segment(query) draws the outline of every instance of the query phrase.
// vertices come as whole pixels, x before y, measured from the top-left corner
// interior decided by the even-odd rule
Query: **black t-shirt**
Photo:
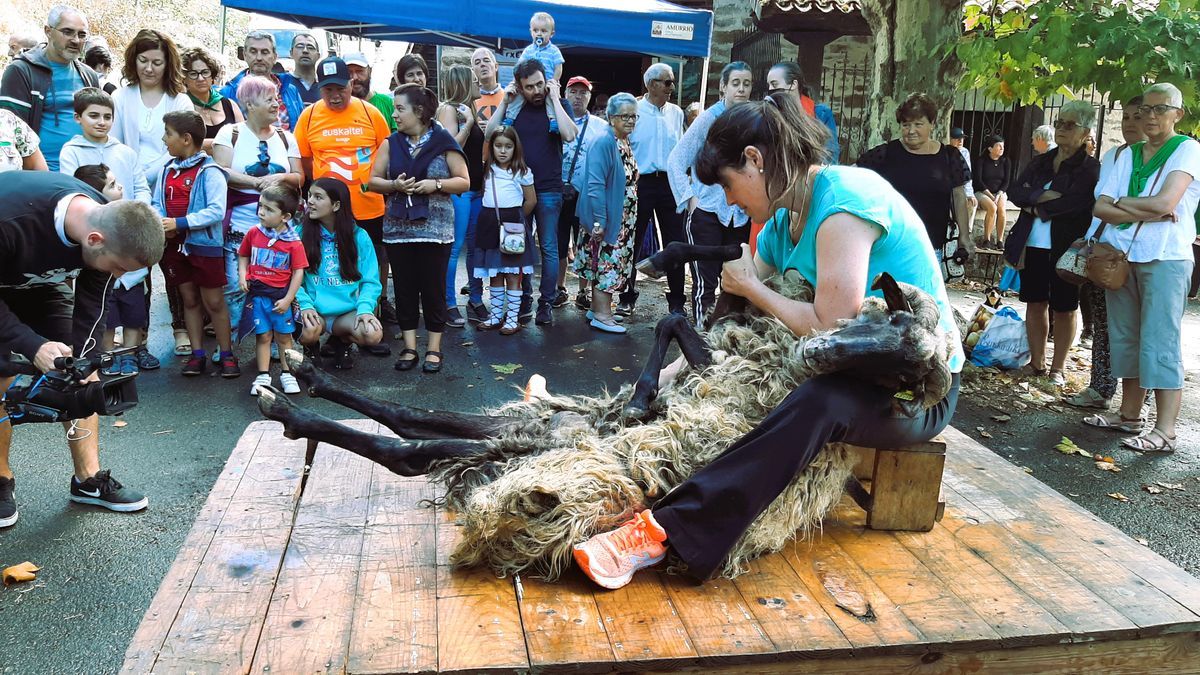
[[[111,276],[84,267],[81,246],[65,240],[65,233],[59,231],[55,223],[55,210],[61,200],[73,193],[81,194],[99,203],[107,202],[102,195],[81,181],[58,173],[35,171],[10,171],[0,181],[0,287],[11,293],[36,286],[55,285],[76,277],[73,341],[76,350],[80,349],[89,328],[95,325],[100,313],[100,297]],[[12,351],[31,357],[46,340],[20,321],[7,305],[0,301],[0,352]]]
[[[925,224],[931,242],[935,249],[941,249],[946,243],[949,225],[953,220],[952,190],[971,181],[971,174],[966,162],[957,148],[944,143],[937,153],[926,155],[912,153],[905,149],[899,140],[893,140],[870,150],[858,159],[857,166],[874,170],[889,182],[910,204]]]
[[[535,106],[526,100],[512,125],[520,139],[525,161],[533,174],[535,191],[561,193],[563,188],[562,177],[562,140],[558,134],[549,132],[549,122],[545,106]]]
[[[975,190],[980,192],[986,189],[994,194],[1000,192],[1004,192],[1008,190],[1011,177],[1011,170],[1010,159],[1006,156],[1001,156],[998,160],[993,158],[986,152],[975,160],[973,185]]]
[[[464,122],[470,125],[472,129],[463,149],[467,165],[470,184],[470,191],[481,195],[483,190],[484,165],[483,160],[484,136],[473,118]]]

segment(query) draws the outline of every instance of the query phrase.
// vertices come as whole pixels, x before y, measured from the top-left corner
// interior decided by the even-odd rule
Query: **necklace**
[[[798,241],[800,233],[802,233],[807,221],[807,211],[808,203],[811,198],[811,193],[809,190],[809,181],[813,174],[810,168],[805,171],[805,175],[802,181],[798,181],[799,195],[798,193],[799,205],[797,209],[789,208],[789,233],[794,241]],[[791,220],[790,213],[795,213],[799,217],[795,220]],[[819,175],[823,168],[815,172]],[[792,188],[795,194],[796,188]]]

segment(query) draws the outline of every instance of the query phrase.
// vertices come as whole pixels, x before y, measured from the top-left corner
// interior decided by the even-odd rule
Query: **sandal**
[[[174,332],[175,343],[174,354],[178,356],[186,356],[190,355],[192,351],[192,347],[190,342],[190,338],[186,330],[182,329],[175,329]]]
[[[1087,416],[1083,420],[1084,424],[1092,427],[1112,430],[1120,433],[1133,434],[1139,434],[1143,431],[1145,423],[1145,418],[1128,419],[1118,414],[1113,415],[1105,414],[1096,414]]]
[[[399,354],[399,360],[396,361],[394,368],[399,371],[407,371],[416,367],[419,355],[417,351],[409,348],[404,348]],[[412,359],[404,358],[408,355],[412,355]]]
[[[1169,437],[1155,427],[1145,434],[1131,438],[1122,439],[1121,444],[1125,447],[1134,451],[1144,453],[1157,453],[1166,454],[1173,453],[1177,448],[1177,437]]]
[[[425,355],[425,359],[422,365],[423,372],[428,373],[438,373],[442,368],[442,353],[439,351],[426,351]],[[438,361],[434,362],[429,360],[430,355],[438,358]]]

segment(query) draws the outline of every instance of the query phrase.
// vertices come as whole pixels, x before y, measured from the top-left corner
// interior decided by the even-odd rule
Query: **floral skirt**
[[[576,255],[574,266],[576,274],[586,282],[595,283],[598,290],[607,293],[614,293],[624,290],[632,271],[634,242],[634,227],[623,225],[615,244],[595,243],[588,241],[581,242]]]

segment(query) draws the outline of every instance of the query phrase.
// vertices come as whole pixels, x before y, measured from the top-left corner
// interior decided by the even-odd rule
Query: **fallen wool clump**
[[[498,574],[527,573],[555,580],[571,563],[571,547],[594,534],[617,527],[708,464],[748,432],[808,377],[838,370],[821,343],[828,333],[799,338],[779,321],[752,311],[718,321],[704,336],[713,351],[713,363],[701,369],[686,369],[674,385],[658,394],[655,415],[643,423],[623,418],[622,407],[629,399],[630,387],[600,397],[558,396],[506,405],[488,414],[523,420],[492,441],[488,455],[446,460],[430,474],[447,485],[446,503],[457,512],[463,535],[450,560],[460,566],[486,565]],[[749,528],[725,561],[721,574],[730,578],[744,571],[749,560],[811,533],[840,498],[854,461],[844,445],[829,444]],[[951,384],[947,362],[952,338],[939,328],[936,304],[929,296],[910,286],[902,286],[913,320],[901,335],[906,354],[900,366],[917,371],[924,386],[914,392],[919,405],[930,406],[942,399]],[[841,323],[840,332],[888,325],[894,316],[882,300],[869,298],[857,318]],[[770,285],[789,298],[811,301],[812,289],[803,279],[775,276]]]

